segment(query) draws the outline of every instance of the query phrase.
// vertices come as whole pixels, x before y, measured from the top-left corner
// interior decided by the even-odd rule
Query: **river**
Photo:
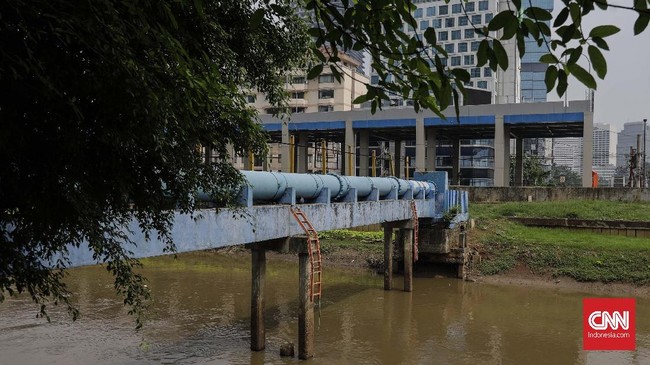
[[[369,272],[325,267],[322,306],[316,312],[315,357],[307,362],[279,357],[279,346],[289,341],[297,344],[298,288],[297,261],[273,260],[267,263],[266,300],[267,350],[262,352],[249,351],[250,264],[248,256],[214,253],[183,255],[178,261],[168,257],[149,261],[142,271],[149,280],[153,302],[147,323],[140,332],[133,331],[134,323],[114,293],[111,279],[102,267],[89,267],[72,270],[69,283],[84,316],[73,323],[61,308],[51,308],[51,322],[35,318],[38,309],[25,296],[0,303],[0,364],[286,364],[290,363],[323,364],[650,364],[650,299],[637,299],[637,350],[633,352],[599,352],[582,350],[582,298],[588,293],[569,293],[552,289],[481,284],[445,278],[415,277],[413,293],[383,290],[383,277]],[[395,284],[400,288],[401,278],[396,277]]]

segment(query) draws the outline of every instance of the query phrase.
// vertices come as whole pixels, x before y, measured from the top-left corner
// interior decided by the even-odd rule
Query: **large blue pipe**
[[[346,195],[352,188],[356,188],[358,198],[362,199],[371,194],[373,187],[377,189],[380,197],[386,197],[394,188],[400,197],[410,190],[416,195],[422,191],[426,192],[435,191],[434,185],[430,183],[421,181],[409,181],[392,177],[367,177],[345,176],[333,174],[322,175],[318,174],[285,173],[277,172],[241,171],[252,190],[254,200],[265,201],[275,201],[282,197],[287,188],[294,188],[297,198],[314,199],[320,195],[324,188],[329,188],[330,198],[336,200]]]

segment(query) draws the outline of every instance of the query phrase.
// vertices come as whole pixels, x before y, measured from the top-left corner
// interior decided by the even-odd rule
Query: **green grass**
[[[493,204],[470,204],[470,217],[478,219],[493,219],[505,217],[537,217],[560,218],[570,218],[616,220],[645,221],[650,221],[650,203],[637,203],[606,201],[578,200],[572,200],[570,201],[538,202],[512,202]]]
[[[512,222],[502,221],[490,221],[482,226],[487,230],[480,240],[480,248],[483,258],[477,269],[483,274],[488,275],[506,272],[522,264],[534,273],[556,276],[565,276],[581,281],[622,282],[646,285],[650,283],[650,239],[608,235],[559,229],[527,227]]]
[[[342,249],[348,249],[358,251],[361,253],[366,253],[379,254],[383,252],[383,231],[371,232],[367,232],[347,230],[334,230],[332,231],[327,231],[319,232],[319,237],[321,241],[321,251],[326,254]]]

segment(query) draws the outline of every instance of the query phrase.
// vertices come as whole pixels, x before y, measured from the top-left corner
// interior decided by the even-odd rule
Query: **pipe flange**
[[[349,191],[350,185],[342,176],[334,173],[329,173],[327,174],[336,177],[339,182],[340,188],[338,194],[332,199],[336,200],[344,196]]]

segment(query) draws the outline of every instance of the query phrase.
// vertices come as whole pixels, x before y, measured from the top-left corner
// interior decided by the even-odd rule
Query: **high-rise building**
[[[600,166],[613,165],[615,161],[613,152],[613,148],[615,145],[615,141],[614,134],[609,124],[594,123],[593,132],[593,166]]]
[[[548,65],[538,61],[543,54],[548,53],[547,45],[543,44],[540,47],[534,39],[528,38],[525,42],[526,52],[521,61],[521,70],[520,74],[521,80],[521,102],[543,102],[547,101],[547,95],[545,81],[545,73]],[[521,5],[525,8],[529,7],[529,4],[546,10],[552,13],[554,6],[554,0],[533,0],[529,3],[525,1]]]
[[[618,133],[618,137],[616,149],[616,167],[627,167],[630,154],[630,148],[637,149],[637,135],[641,135],[640,148],[639,153],[643,154],[644,145],[642,140],[644,135],[643,131],[644,121],[640,121],[636,122],[629,122],[624,124],[622,131]],[[646,145],[650,145],[650,128],[646,128]],[[647,161],[650,161],[649,157]]]
[[[582,174],[582,137],[571,137],[567,138],[556,138],[552,140],[552,163],[555,165],[568,167],[573,171],[579,174]]]

